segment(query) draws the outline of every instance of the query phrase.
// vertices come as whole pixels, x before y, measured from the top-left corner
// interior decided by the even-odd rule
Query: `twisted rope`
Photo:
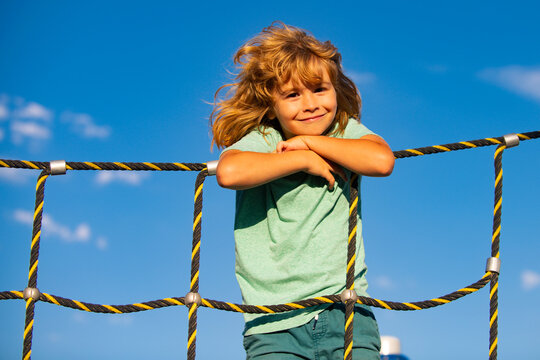
[[[185,297],[173,297],[132,304],[120,305],[109,305],[95,304],[71,299],[47,293],[41,293],[38,300],[56,305],[89,312],[115,314],[130,313],[151,310],[172,306],[186,305]],[[342,302],[340,295],[326,295],[299,301],[275,305],[253,305],[239,304],[204,298],[201,298],[201,306],[219,310],[242,313],[261,314],[272,314],[307,308],[319,305],[338,303]],[[428,309],[449,303],[479,290],[489,283],[492,278],[492,272],[487,272],[480,280],[454,292],[432,299],[415,302],[395,302],[362,296],[358,296],[357,303],[390,310],[409,311]],[[23,291],[0,291],[0,300],[23,299]]]
[[[501,226],[502,204],[502,183],[503,179],[502,160],[503,151],[506,149],[506,145],[499,145],[496,150],[494,156],[495,182],[495,187],[493,223],[491,254],[492,257],[499,258],[500,256],[500,238]],[[498,274],[494,273],[490,282],[490,325],[489,348],[489,356],[490,360],[497,360],[498,328]]]
[[[351,294],[354,290],[355,264],[356,256],[357,213],[358,197],[358,177],[356,173],[351,177],[350,184],[350,195],[349,218],[348,245],[347,256],[346,279],[346,288]],[[344,360],[352,360],[353,333],[354,308],[356,299],[352,298],[345,301],[345,323],[344,346]]]
[[[198,174],[195,184],[193,232],[191,263],[191,272],[190,293],[198,295],[199,287],[200,244],[201,242],[202,217],[203,189],[204,181],[208,174],[206,167],[205,169]],[[197,318],[197,308],[199,305],[197,301],[194,301],[188,305],[188,332],[187,355],[188,360],[195,360],[196,348]]]
[[[305,308],[318,305],[345,302],[346,310],[344,349],[344,360],[352,360],[354,304],[357,303],[392,310],[408,311],[425,309],[445,304],[477,291],[490,282],[490,360],[497,359],[498,287],[498,272],[487,271],[480,280],[464,288],[434,299],[416,302],[395,302],[360,296],[354,301],[341,299],[340,295],[329,295],[278,305],[246,305],[201,298],[199,294],[199,268],[202,221],[202,187],[208,172],[205,163],[164,163],[88,162],[67,162],[65,168],[69,170],[163,171],[200,171],[196,180],[195,189],[190,293],[184,297],[174,297],[126,305],[101,305],[79,301],[41,292],[36,298],[25,296],[24,291],[0,291],[0,300],[17,299],[26,299],[25,328],[23,338],[23,360],[30,360],[31,354],[35,302],[39,300],[58,305],[89,312],[118,314],[150,310],[169,306],[186,305],[189,309],[187,357],[191,360],[195,360],[197,321],[197,308],[201,306],[228,311],[247,313],[276,313]],[[499,145],[495,153],[495,197],[492,244],[492,257],[499,258],[502,198],[502,153],[506,147],[504,143],[504,137],[499,137],[397,151],[393,152],[396,159],[494,145]],[[42,169],[36,184],[36,196],[30,257],[28,288],[37,290],[37,273],[43,209],[45,181],[51,173],[50,162],[42,162],[0,159],[0,167],[32,169]],[[356,240],[356,221],[358,196],[357,178],[351,180],[347,266],[346,289],[354,292],[354,271]],[[540,131],[517,134],[521,141],[540,138]]]

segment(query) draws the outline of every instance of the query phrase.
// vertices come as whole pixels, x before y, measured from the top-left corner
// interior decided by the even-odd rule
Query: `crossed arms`
[[[391,175],[394,164],[394,156],[388,144],[381,138],[375,135],[367,135],[357,139],[344,139],[329,137],[321,135],[315,136],[301,135],[279,142],[274,153],[263,153],[235,150],[230,150],[222,154],[217,169],[217,180],[219,185],[223,187],[238,190],[251,188],[300,171],[322,177],[328,181],[329,189],[333,189],[335,182],[334,173],[346,180],[344,168],[361,175],[381,177]]]

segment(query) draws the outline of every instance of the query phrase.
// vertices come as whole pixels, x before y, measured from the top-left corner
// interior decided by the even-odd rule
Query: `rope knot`
[[[346,289],[340,294],[340,298],[343,303],[346,303],[350,301],[355,302],[358,298],[358,296],[355,290],[351,289]]]
[[[490,272],[499,274],[500,273],[501,261],[499,258],[495,257],[491,257],[487,259],[486,268],[485,272]]]
[[[184,300],[185,304],[185,305],[189,307],[190,305],[195,304],[198,308],[202,303],[202,299],[199,293],[195,292],[190,292],[188,293],[187,293]]]
[[[40,298],[41,293],[40,293],[39,289],[30,287],[26,287],[23,292],[23,296],[24,300],[28,300],[30,298],[34,300],[34,301],[38,301]]]

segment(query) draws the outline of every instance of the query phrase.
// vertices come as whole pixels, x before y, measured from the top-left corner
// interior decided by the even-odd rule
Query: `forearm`
[[[223,187],[238,190],[250,188],[267,183],[276,179],[307,169],[307,159],[309,150],[296,151],[277,154],[278,153],[260,153],[234,150],[230,150],[222,155],[218,164],[216,177],[219,185]]]
[[[321,156],[342,166],[355,173],[370,176],[387,176],[392,173],[395,159],[392,151],[383,139],[374,135],[369,135],[359,139],[343,139],[324,136],[302,136],[308,148]]]

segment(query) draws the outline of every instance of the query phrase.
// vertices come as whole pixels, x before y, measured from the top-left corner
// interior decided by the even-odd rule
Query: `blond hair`
[[[213,136],[212,144],[222,147],[230,146],[255,128],[261,128],[263,132],[266,127],[280,128],[277,119],[270,119],[268,115],[272,110],[274,93],[284,84],[290,81],[312,85],[320,83],[322,79],[322,69],[326,70],[336,91],[337,101],[337,112],[331,128],[338,134],[343,132],[350,117],[360,118],[361,99],[355,84],[343,73],[340,54],[330,41],[321,42],[304,30],[276,22],[248,41],[235,53],[234,62],[240,69],[235,78],[236,82],[222,86],[216,91],[213,110],[210,119]],[[218,95],[227,88],[226,98],[219,100]]]

